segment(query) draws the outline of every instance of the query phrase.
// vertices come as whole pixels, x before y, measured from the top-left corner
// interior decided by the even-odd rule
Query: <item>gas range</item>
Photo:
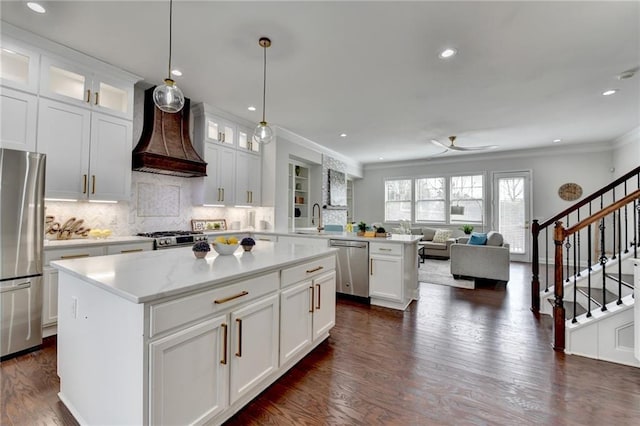
[[[186,246],[202,241],[208,242],[208,236],[199,231],[159,231],[161,232],[139,233],[138,236],[154,238],[154,249],[161,249],[174,248]]]

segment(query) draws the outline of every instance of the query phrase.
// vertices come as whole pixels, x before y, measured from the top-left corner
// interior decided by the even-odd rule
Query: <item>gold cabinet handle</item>
[[[379,251],[392,251],[392,249],[386,248],[379,248]]]
[[[61,259],[65,260],[66,259],[72,259],[89,257],[91,255],[89,254],[77,254],[73,255],[65,255],[61,256]]]
[[[139,249],[135,249],[121,250],[121,253],[130,253],[137,252],[141,252],[144,250],[141,248],[137,248]]]
[[[370,275],[373,275],[373,259],[370,259]]]
[[[224,323],[220,325],[223,329],[223,356],[220,362],[222,364],[226,365],[227,363],[227,356],[228,348],[227,344],[228,334],[228,327],[226,323]]]
[[[81,193],[86,194],[87,192],[87,176],[85,173],[83,176],[83,192]]]
[[[214,304],[223,304],[232,300],[248,295],[250,293],[247,291],[242,291],[241,293],[221,299],[216,299],[214,300]]]
[[[316,272],[323,269],[323,266],[319,266],[319,267],[313,269],[307,270],[306,269],[306,273],[311,273]]]
[[[92,175],[92,192],[90,193],[95,194],[96,184],[96,176],[94,175]]]
[[[311,291],[311,301],[309,311],[311,313],[315,312],[314,311],[314,303],[315,295],[314,288],[315,287],[311,286],[309,288]]]
[[[86,102],[89,103],[90,103],[90,92],[91,94],[90,90],[87,90],[86,93]]]
[[[218,136],[217,140],[220,141],[221,141],[222,138],[221,133],[222,132],[218,132]]]
[[[99,105],[99,92],[95,92],[94,96],[95,98],[95,105]]]
[[[235,355],[238,357],[242,357],[242,319],[238,318],[237,317],[236,321],[238,324],[238,350]]]
[[[224,193],[224,188],[221,188],[222,192],[222,197],[221,201],[224,201],[225,196]]]
[[[261,241],[272,241],[268,238],[259,238],[256,240]]]
[[[321,288],[320,284],[316,284],[317,290],[317,302],[316,309],[319,310],[320,310],[321,306]]]

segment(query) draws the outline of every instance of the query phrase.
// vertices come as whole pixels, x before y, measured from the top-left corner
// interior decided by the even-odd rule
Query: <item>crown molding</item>
[[[640,143],[640,126],[639,126],[621,136],[617,138],[612,142],[612,146],[616,149],[620,148],[626,145],[633,143]]]

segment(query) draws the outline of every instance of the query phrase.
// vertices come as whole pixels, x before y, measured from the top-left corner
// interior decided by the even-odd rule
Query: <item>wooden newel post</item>
[[[565,347],[565,310],[563,302],[564,293],[563,272],[563,244],[565,236],[565,231],[560,220],[555,223],[554,236],[555,251],[554,270],[554,305],[553,309],[554,325],[554,344],[553,349],[557,351],[564,351]]]
[[[531,310],[535,313],[539,313],[540,307],[540,294],[539,271],[539,231],[540,227],[537,219],[533,219],[532,229],[532,270],[531,293]]]

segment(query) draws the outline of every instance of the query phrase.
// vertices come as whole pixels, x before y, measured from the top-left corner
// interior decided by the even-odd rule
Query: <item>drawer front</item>
[[[335,256],[333,255],[328,257],[323,258],[283,270],[281,279],[283,288],[306,279],[308,279],[335,269]]]
[[[276,235],[255,235],[254,238],[257,241],[266,241],[277,242],[278,240],[278,236]]]
[[[402,255],[402,250],[403,246],[402,244],[384,243],[370,243],[370,254],[376,254],[395,255],[399,256]]]
[[[132,243],[112,245],[109,245],[106,247],[107,255],[117,254],[121,254],[139,252],[153,250],[153,241],[148,242]]]
[[[97,256],[105,255],[105,249],[103,245],[98,247],[82,247],[50,250],[44,251],[44,265],[48,266],[51,261]]]
[[[150,313],[150,338],[169,330],[205,317],[212,314],[217,313],[258,298],[279,288],[279,273],[277,271],[264,276],[248,279],[234,284],[210,290],[151,306]]]

